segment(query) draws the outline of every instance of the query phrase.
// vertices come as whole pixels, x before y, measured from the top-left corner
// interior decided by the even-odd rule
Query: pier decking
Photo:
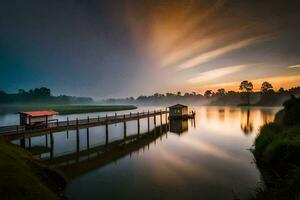
[[[156,124],[156,116],[160,116],[160,124],[162,124],[162,115],[166,115],[165,119],[167,120],[167,116],[169,112],[168,110],[162,111],[164,110],[158,110],[160,111],[129,113],[130,114],[117,115],[116,112],[114,116],[109,116],[93,118],[80,119],[63,121],[52,122],[47,124],[47,127],[33,128],[29,128],[25,126],[21,125],[8,126],[0,127],[0,136],[4,137],[10,140],[14,139],[18,139],[41,135],[51,132],[52,133],[64,131],[69,130],[75,130],[85,128],[100,126],[106,126],[113,124],[120,123],[124,122],[124,126],[126,129],[126,122],[131,121],[137,121],[137,130],[139,134],[140,130],[140,119],[148,118],[148,130],[150,125],[150,119],[152,116],[154,120],[154,124]]]

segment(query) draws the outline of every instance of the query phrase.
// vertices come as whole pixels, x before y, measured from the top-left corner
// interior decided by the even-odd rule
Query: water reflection
[[[179,135],[180,135],[187,132],[188,130],[188,120],[186,119],[174,119],[170,120],[170,132],[175,133]]]
[[[247,111],[243,110],[242,111],[242,117],[241,124],[241,128],[245,135],[251,134],[253,131],[253,119],[251,117],[250,109],[245,110]]]
[[[92,148],[88,148],[84,150],[80,151],[79,150],[74,153],[61,156],[55,158],[51,158],[45,161],[44,162],[48,165],[57,167],[62,170],[67,177],[73,178],[87,172],[105,165],[112,162],[115,162],[125,156],[130,155],[134,152],[138,151],[141,149],[145,150],[146,147],[149,151],[149,145],[157,139],[161,137],[168,132],[168,125],[163,125],[153,129],[151,132],[138,135],[139,134],[132,135],[119,140],[114,141],[103,145],[95,146]]]
[[[140,132],[139,122],[135,125],[136,121],[114,124],[109,126],[104,126],[68,131],[57,133],[51,133],[40,136],[35,136],[24,139],[22,138],[19,140],[19,145],[31,152],[36,157],[49,166],[56,167],[63,171],[66,176],[70,178],[73,178],[94,169],[116,161],[127,155],[129,155],[141,149],[145,152],[145,148],[149,149],[150,143],[156,143],[157,138],[158,139],[162,140],[162,136],[167,135],[170,125],[167,120],[167,115],[161,118],[159,126],[155,126],[157,120],[153,118],[153,123],[147,122],[147,128],[143,127],[142,129],[143,133]],[[174,122],[172,125],[176,127],[181,127],[181,120],[177,126]],[[189,125],[186,119],[184,123],[185,129]],[[102,138],[95,138],[96,135],[102,135]],[[141,120],[143,123],[145,125],[146,120]],[[133,132],[134,128],[138,132]],[[18,143],[16,139],[13,143]],[[164,120],[166,124],[162,124]],[[98,132],[106,132],[102,134]],[[65,145],[61,143],[65,141]]]
[[[276,112],[279,108],[251,108],[245,109],[241,108],[230,108],[226,107],[222,108],[214,107],[208,107],[210,108],[205,108],[205,114],[207,122],[217,124],[223,124],[225,125],[229,123],[233,124],[238,123],[240,123],[240,128],[243,132],[245,135],[249,135],[257,131],[261,125],[274,121],[274,116]]]

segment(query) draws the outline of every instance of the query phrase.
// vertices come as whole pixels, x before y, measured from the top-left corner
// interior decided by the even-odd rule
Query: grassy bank
[[[265,189],[258,191],[255,199],[274,200],[283,200],[300,199],[300,98],[292,98],[284,103],[284,109],[277,113],[274,123],[268,124],[262,127],[260,133],[255,141],[255,147],[254,154],[256,159],[257,165],[261,172],[265,185]]]
[[[127,110],[136,109],[137,107],[130,105],[55,105],[39,104],[41,105],[33,104],[29,104],[25,105],[0,105],[0,113],[14,113],[26,111],[45,110],[51,109],[56,111],[60,113],[61,114],[75,114],[84,113],[101,112],[116,111]]]
[[[28,200],[39,199],[48,200],[59,199],[62,197],[60,194],[66,183],[64,179],[59,173],[39,164],[38,162],[34,160],[28,152],[17,147],[0,140],[0,170],[1,174],[0,179],[0,198],[9,200],[17,199]]]

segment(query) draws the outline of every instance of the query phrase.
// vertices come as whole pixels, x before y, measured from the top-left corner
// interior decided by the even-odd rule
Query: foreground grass
[[[0,113],[14,113],[28,111],[43,110],[47,110],[51,109],[56,111],[60,113],[61,114],[75,114],[84,113],[101,112],[116,111],[127,110],[136,109],[137,107],[130,105],[59,105],[33,104],[29,104],[27,105],[0,105]]]
[[[266,186],[265,190],[259,189],[255,198],[253,199],[276,200],[289,200],[293,199],[298,200],[300,199],[300,118],[296,115],[299,115],[299,111],[300,99],[294,99],[291,106],[285,106],[285,109],[277,113],[274,124],[273,122],[262,127],[260,133],[255,141],[255,146],[254,155],[256,159],[257,165],[260,170]]]
[[[0,170],[1,174],[0,179],[0,198],[9,200],[12,199],[19,199],[28,200],[39,199],[48,200],[59,199],[59,195],[55,194],[64,187],[65,183],[64,179],[56,172],[42,166],[35,161],[28,152],[10,144],[5,143],[4,141],[0,140]]]

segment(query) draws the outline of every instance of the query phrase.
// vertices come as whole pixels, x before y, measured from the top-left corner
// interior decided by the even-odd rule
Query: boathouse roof
[[[188,106],[180,104],[176,104],[176,105],[171,106],[168,108],[187,108]]]
[[[24,112],[20,112],[20,114],[21,114],[33,117],[38,117],[47,116],[51,116],[59,114],[58,112],[51,110],[45,110],[43,111],[36,111]]]

